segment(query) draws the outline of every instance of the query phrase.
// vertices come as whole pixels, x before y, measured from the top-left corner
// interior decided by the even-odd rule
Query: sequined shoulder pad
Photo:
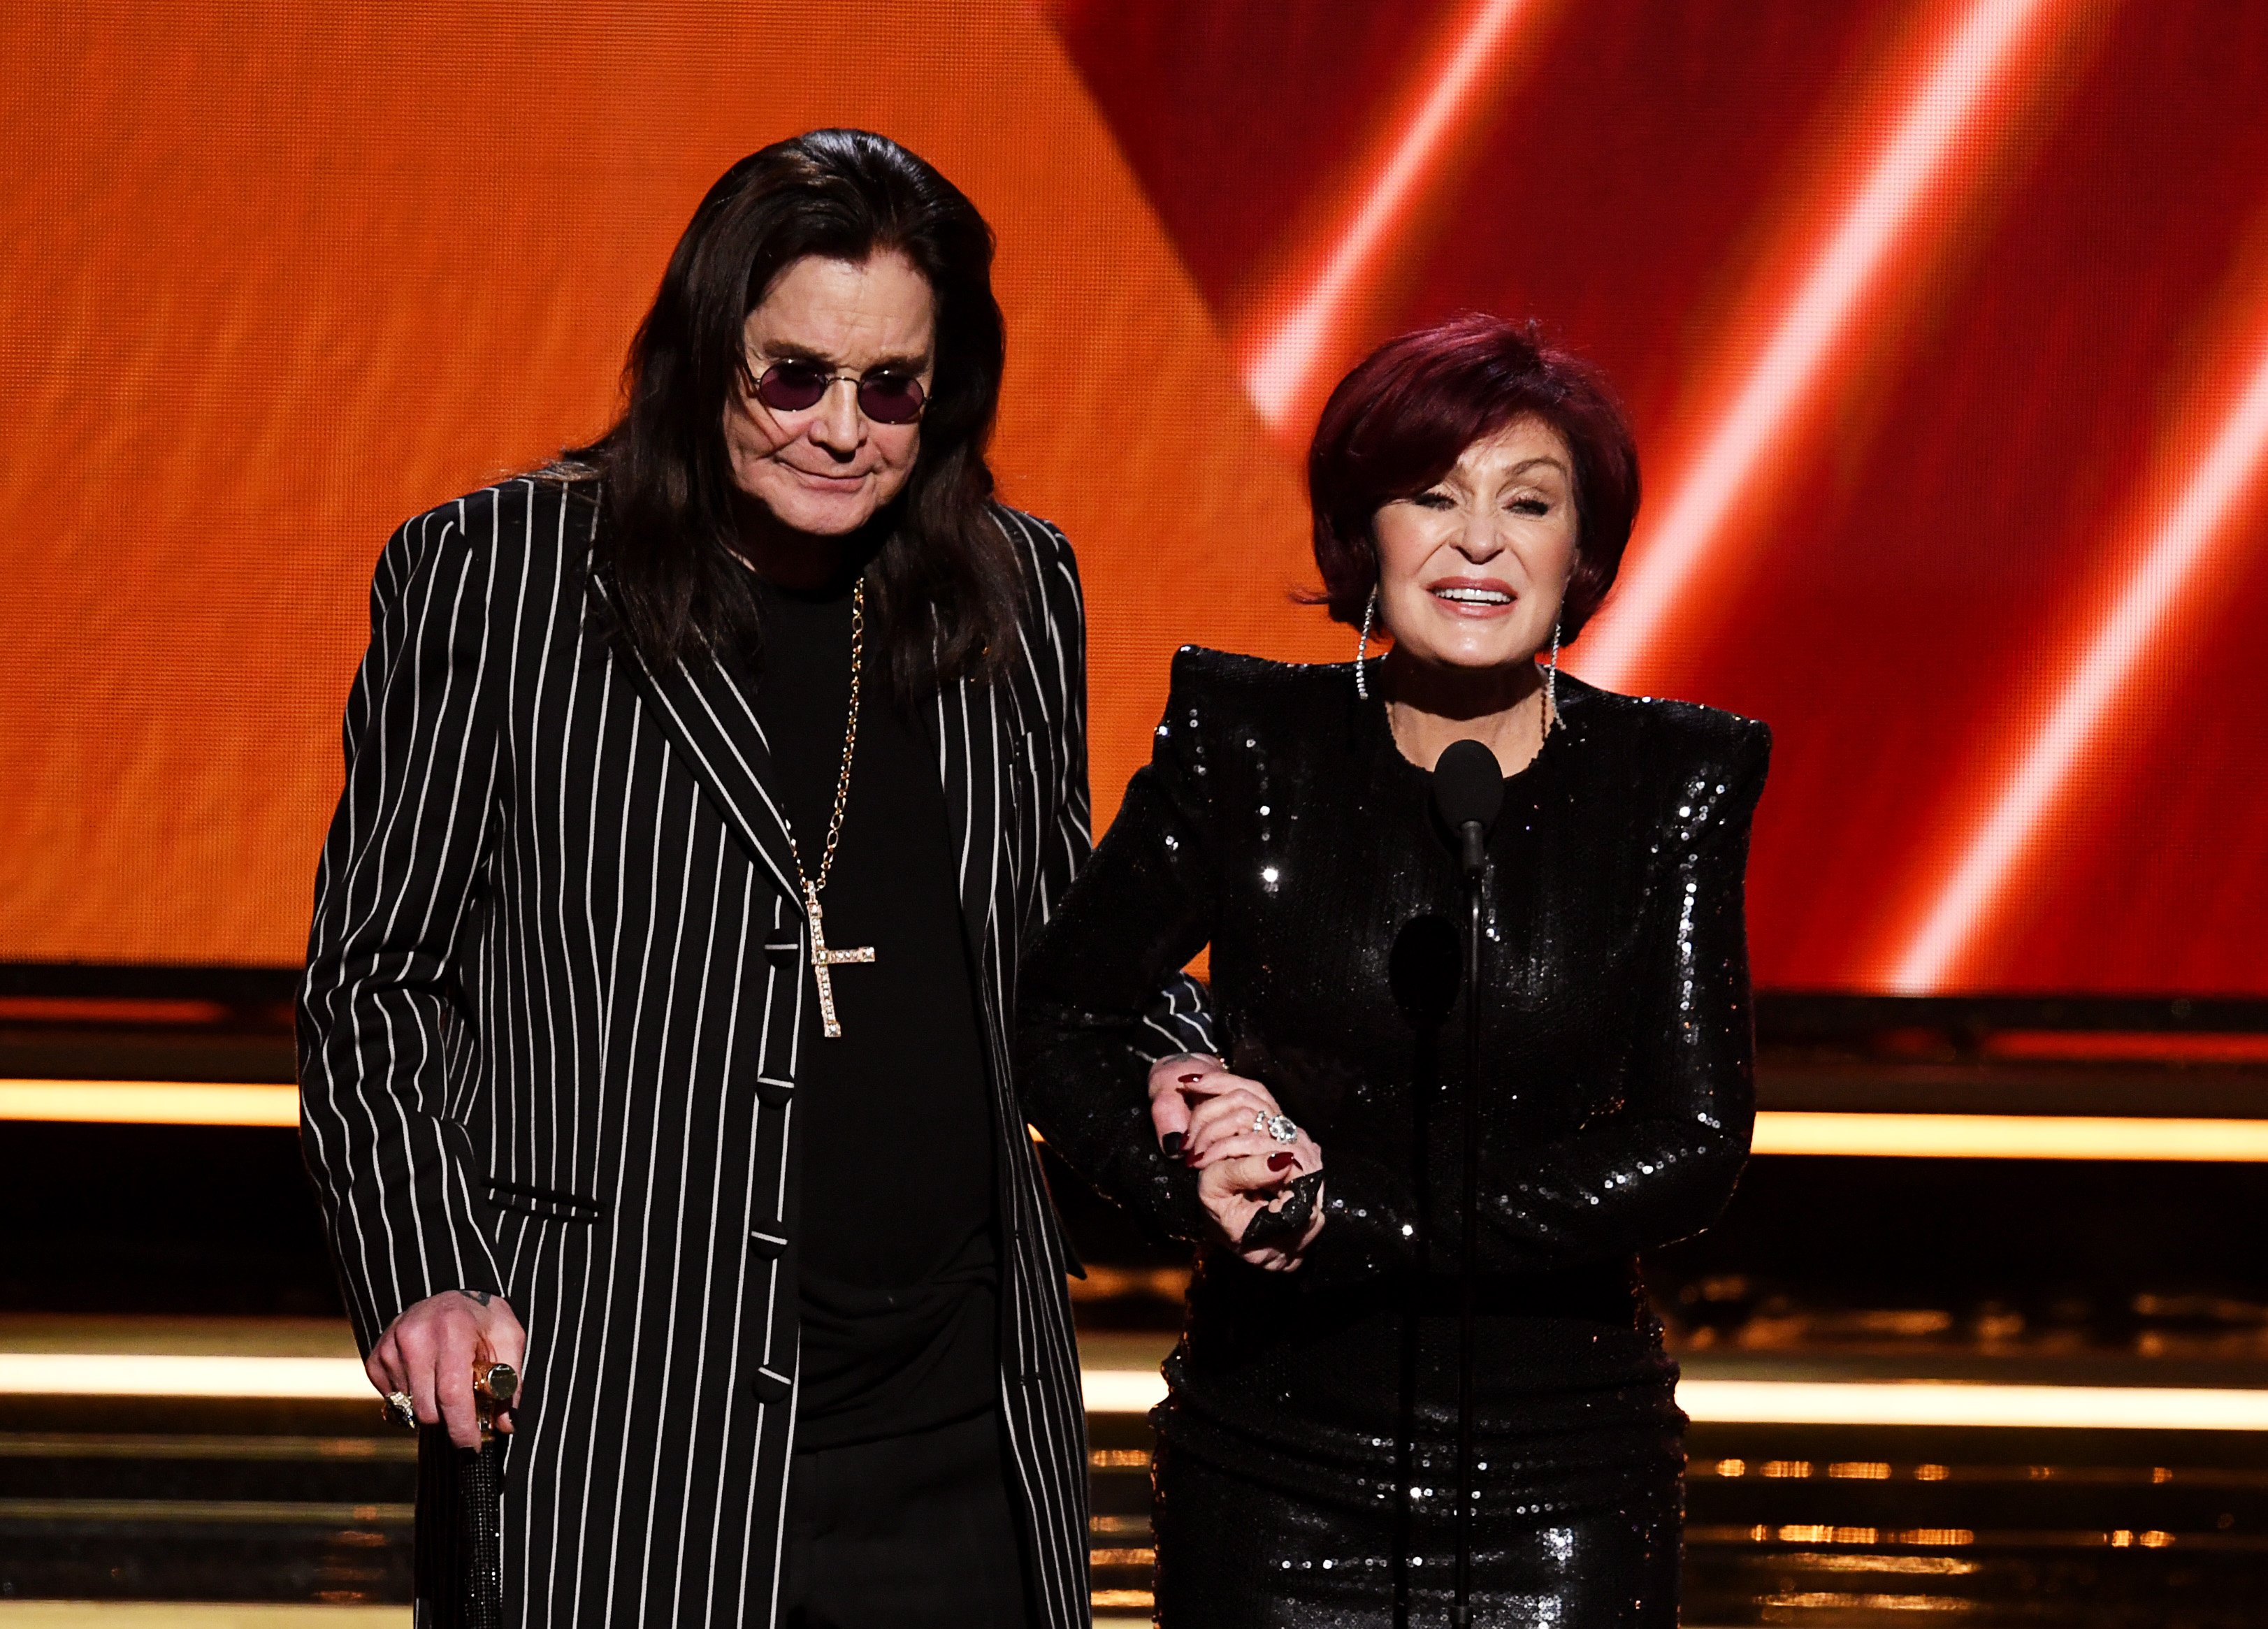
[[[1632,697],[1600,689],[1567,674],[1559,679],[1565,713],[1580,735],[1611,750],[1625,751],[1664,774],[1679,778],[1694,770],[1713,768],[1744,776],[1760,776],[1770,754],[1771,733],[1767,725],[1727,711],[1671,698]]]
[[[1174,653],[1166,728],[1226,737],[1241,733],[1280,743],[1313,740],[1313,732],[1333,719],[1344,720],[1355,698],[1347,666],[1288,663],[1186,645]]]

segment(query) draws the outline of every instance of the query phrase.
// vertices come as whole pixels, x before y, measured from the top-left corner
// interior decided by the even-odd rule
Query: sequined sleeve
[[[1769,731],[1748,724],[1730,747],[1689,769],[1660,815],[1660,860],[1649,905],[1640,971],[1645,983],[1623,1101],[1580,1131],[1530,1149],[1486,1155],[1482,1174],[1480,1233],[1484,1270],[1515,1273],[1631,1254],[1682,1239],[1710,1225],[1723,1210],[1747,1156],[1753,1121],[1753,1034],[1744,917],[1744,879],[1751,819],[1768,768]],[[1403,1174],[1358,1155],[1337,1160],[1324,1147],[1327,1221],[1309,1255],[1315,1283],[1339,1282],[1412,1267],[1417,1249],[1418,1211]]]
[[[1018,1073],[1027,1117],[1074,1169],[1157,1235],[1197,1240],[1204,1235],[1194,1174],[1159,1149],[1149,1117],[1146,1090],[1149,1064],[1171,1047],[1176,1033],[1160,1027],[1160,994],[1211,937],[1213,898],[1201,778],[1184,751],[1195,717],[1177,698],[1157,729],[1152,762],[1133,777],[1116,819],[1030,950],[1020,979]],[[1182,987],[1202,1004],[1193,980]]]
[[[1061,686],[1053,714],[1063,773],[1057,819],[1041,852],[1035,914],[1043,925],[1092,856],[1086,717],[1086,625],[1083,592],[1074,553],[1060,529],[1029,517],[1016,517],[1017,534],[1035,548],[1035,576],[1045,615],[1041,620],[1049,647],[1040,671],[1056,674]],[[1180,1051],[1208,1052],[1219,1050],[1207,992],[1201,983],[1176,967],[1164,976],[1145,1000],[1144,1046],[1151,1059]]]

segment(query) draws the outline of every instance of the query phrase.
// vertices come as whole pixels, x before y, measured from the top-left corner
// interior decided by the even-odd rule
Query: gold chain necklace
[[[806,874],[791,824],[783,819],[792,858],[801,885],[811,942],[811,960],[826,1039],[840,1038],[843,1034],[834,1000],[830,969],[842,965],[874,963],[877,956],[873,947],[831,950],[826,943],[820,896],[828,881],[841,838],[859,720],[864,633],[864,577],[855,585],[852,603],[851,665],[848,721],[833,809],[816,880]]]

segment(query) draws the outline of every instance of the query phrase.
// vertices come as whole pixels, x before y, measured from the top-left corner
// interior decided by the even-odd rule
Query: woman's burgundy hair
[[[1373,520],[1385,503],[1422,493],[1447,475],[1467,447],[1525,416],[1538,418],[1559,433],[1572,454],[1578,531],[1575,559],[1561,615],[1562,638],[1572,639],[1603,602],[1616,578],[1639,503],[1638,452],[1623,411],[1597,370],[1569,352],[1543,343],[1535,326],[1473,313],[1388,341],[1346,375],[1329,397],[1307,461],[1315,557],[1325,586],[1319,598],[1335,620],[1359,626],[1379,574]]]

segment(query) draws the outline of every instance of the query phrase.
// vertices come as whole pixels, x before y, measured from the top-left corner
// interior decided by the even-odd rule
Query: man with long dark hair
[[[525,1624],[1078,1625],[1086,1618],[1084,1431],[1060,1239],[1009,1073],[1018,952],[1088,853],[1082,606],[1072,554],[1059,532],[997,503],[984,458],[1005,358],[986,223],[932,166],[879,136],[830,129],[775,144],[735,165],[700,203],[633,346],[621,421],[549,470],[459,499],[402,527],[377,568],[371,647],[346,713],[347,785],[322,859],[301,1017],[304,1132],[372,1381],[405,1413],[476,1441],[471,1367],[493,1359],[519,1369],[504,1514],[504,1596]],[[1204,1050],[1203,1026],[1180,986],[1160,992],[1157,1050]]]

